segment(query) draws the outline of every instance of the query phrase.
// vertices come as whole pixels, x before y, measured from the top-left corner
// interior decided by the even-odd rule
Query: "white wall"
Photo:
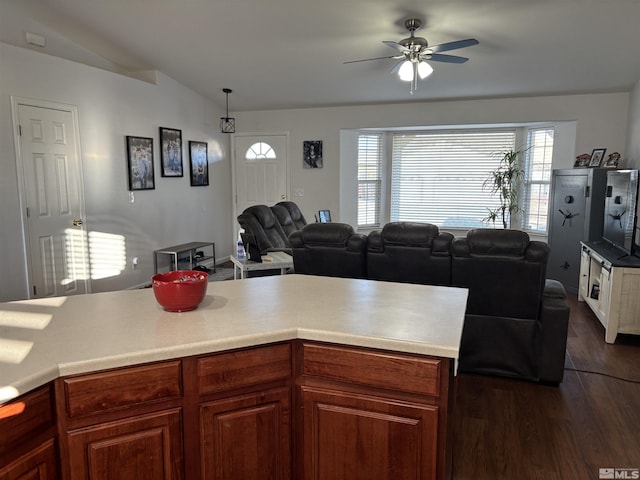
[[[626,124],[629,100],[629,93],[611,93],[605,94],[493,99],[438,102],[420,102],[401,104],[241,112],[235,112],[237,130],[255,132],[290,131],[290,167],[291,193],[302,188],[305,197],[292,197],[300,206],[305,216],[312,219],[315,211],[328,207],[336,220],[356,225],[357,221],[353,207],[356,176],[355,163],[356,159],[346,153],[349,149],[341,144],[341,131],[360,128],[377,128],[406,126],[477,125],[492,123],[563,122],[575,126],[575,142],[572,153],[557,159],[554,168],[572,168],[576,154],[589,153],[595,148],[607,148],[609,153],[616,150],[622,153],[626,144]],[[302,164],[302,144],[304,140],[323,140],[324,169],[303,169]]]
[[[630,95],[628,119],[628,137],[626,149],[626,154],[627,162],[626,167],[636,169],[640,168],[640,80],[634,87]]]
[[[228,151],[229,137],[218,132],[218,122],[224,111],[210,101],[161,73],[156,85],[28,50],[0,43],[0,164],[2,171],[0,178],[0,234],[2,250],[0,258],[0,301],[27,298],[27,291],[17,173],[11,115],[11,96],[39,99],[74,105],[78,107],[87,230],[123,235],[126,242],[127,267],[120,276],[91,281],[92,292],[122,289],[149,282],[153,269],[153,250],[188,241],[215,241],[217,257],[227,256],[232,252],[231,175]],[[154,137],[155,190],[135,191],[135,203],[129,203],[125,135]],[[182,129],[184,178],[164,178],[160,175],[158,126]],[[210,186],[191,188],[189,177],[188,140],[208,142]],[[134,270],[130,264],[133,257],[141,258],[142,264]]]
[[[629,103],[628,126],[628,138],[625,156],[627,160],[625,164],[626,168],[640,169],[640,81],[638,81],[632,90]],[[640,246],[640,223],[637,224],[635,241]],[[639,201],[636,214],[639,222],[640,221],[640,203]]]

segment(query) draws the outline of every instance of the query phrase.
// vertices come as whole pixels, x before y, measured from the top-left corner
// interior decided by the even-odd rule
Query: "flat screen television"
[[[634,253],[636,231],[636,214],[638,191],[638,170],[616,170],[607,172],[607,185],[605,203],[603,234],[603,239],[628,254]]]

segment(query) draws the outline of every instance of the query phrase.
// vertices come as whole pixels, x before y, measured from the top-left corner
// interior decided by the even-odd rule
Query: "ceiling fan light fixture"
[[[425,61],[420,61],[418,64],[418,74],[420,78],[420,79],[424,79],[433,73],[433,69],[430,64]]]
[[[413,63],[409,60],[405,60],[400,67],[398,73],[400,80],[409,82],[413,81],[414,77],[414,67]]]

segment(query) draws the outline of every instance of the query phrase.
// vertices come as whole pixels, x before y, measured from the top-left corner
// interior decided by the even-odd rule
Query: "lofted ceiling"
[[[640,78],[640,27],[640,0],[396,0],[0,0],[0,41],[26,47],[140,78],[152,78],[148,71],[159,71],[224,106],[223,88],[231,88],[230,110],[239,111],[454,99],[628,91]],[[382,40],[398,41],[409,36],[402,23],[411,16],[423,19],[423,26],[417,33],[433,45],[473,37],[479,40],[479,45],[446,53],[469,57],[464,65],[433,62],[434,74],[421,82],[413,95],[409,95],[409,85],[388,73],[396,61],[382,60],[344,65],[345,61],[395,54]],[[25,45],[26,31],[44,36],[48,45],[44,48]]]

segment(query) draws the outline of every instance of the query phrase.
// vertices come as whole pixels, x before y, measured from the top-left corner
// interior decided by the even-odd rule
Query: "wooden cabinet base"
[[[55,480],[58,478],[57,471],[57,456],[53,438],[47,441],[37,448],[0,470],[0,480]]]
[[[405,403],[382,398],[302,387],[304,417],[304,458],[305,480],[399,480],[403,479],[428,480],[436,478],[437,458],[438,407]]]
[[[290,416],[290,389],[287,387],[264,392],[237,396],[201,405],[201,451],[204,480],[225,480],[230,479],[257,480],[289,480],[291,471]]]
[[[89,427],[69,432],[68,437],[70,456],[70,464],[71,480],[89,479],[94,480],[105,480],[117,478],[119,480],[179,480],[183,479],[181,413],[179,409],[175,409]]]

